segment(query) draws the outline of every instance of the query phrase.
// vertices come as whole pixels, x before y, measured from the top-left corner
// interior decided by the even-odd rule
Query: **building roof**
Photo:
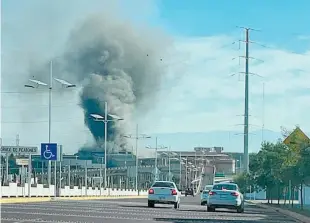
[[[189,156],[196,157],[194,156],[198,157],[202,157],[200,156],[207,157],[228,157],[228,155],[224,153],[209,152],[205,153],[192,151],[172,151],[169,153],[174,154],[176,155],[174,156],[179,156],[181,155],[183,157]],[[162,154],[163,155],[167,154],[167,152],[163,152],[162,151],[158,152],[158,154]]]

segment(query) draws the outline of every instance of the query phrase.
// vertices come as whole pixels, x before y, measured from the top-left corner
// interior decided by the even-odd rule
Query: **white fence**
[[[87,189],[84,187],[79,188],[78,186],[74,186],[71,190],[69,186],[66,186],[58,191],[57,196],[67,197],[80,196],[128,196],[147,195],[147,191],[141,191],[138,193],[137,191],[129,189],[125,190],[126,189],[116,189],[108,188],[104,189],[104,188],[98,189],[100,188],[94,188],[90,187]],[[1,197],[29,197],[28,190],[28,183],[25,183],[24,187],[17,186],[17,183],[9,183],[9,186],[1,186],[0,188],[1,192],[0,193]],[[30,194],[31,197],[52,197],[55,195],[54,186],[52,184],[49,188],[45,188],[42,184],[37,184],[37,187],[31,187]]]
[[[266,200],[266,191],[260,191],[258,192],[246,193],[245,196],[247,199],[252,200]]]
[[[310,205],[310,186],[305,186],[304,184],[303,191],[303,201],[305,205]],[[301,193],[299,189],[299,203],[301,203]]]

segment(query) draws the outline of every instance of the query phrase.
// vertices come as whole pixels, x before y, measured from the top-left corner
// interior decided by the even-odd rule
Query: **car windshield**
[[[169,182],[155,182],[152,187],[163,187],[174,188],[175,187],[173,183]]]
[[[219,185],[214,185],[213,188],[215,190],[237,190],[237,186],[232,184],[217,184]]]

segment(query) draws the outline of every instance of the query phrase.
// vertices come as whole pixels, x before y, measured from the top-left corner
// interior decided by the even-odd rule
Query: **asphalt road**
[[[181,205],[179,210],[174,210],[172,205],[158,205],[154,208],[147,208],[147,199],[126,199],[104,200],[72,201],[66,200],[37,203],[1,204],[1,223],[34,223],[38,222],[63,223],[114,223],[159,222],[179,223],[186,222],[227,223],[264,223],[268,222],[273,223],[279,222],[284,223],[293,223],[295,221],[278,213],[252,205],[248,204],[245,209],[245,213],[237,213],[233,210],[220,209],[215,212],[206,212],[206,207],[200,206],[199,197],[182,197]]]

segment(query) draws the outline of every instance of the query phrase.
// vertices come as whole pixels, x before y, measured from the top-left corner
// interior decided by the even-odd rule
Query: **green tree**
[[[252,175],[245,172],[244,172],[237,175],[233,178],[233,181],[238,184],[239,187],[241,192],[244,194],[252,192],[255,190],[255,182],[253,178],[252,179]],[[253,189],[250,189],[251,188]]]
[[[287,154],[287,147],[280,142],[275,143],[263,142],[261,149],[250,161],[250,172],[251,178],[254,183],[256,191],[260,189],[266,190],[267,194],[268,202],[271,197],[271,191],[276,188],[278,188],[278,195],[280,192],[280,187],[284,179],[282,178],[284,169],[283,163],[286,158]]]
[[[277,193],[278,204],[283,191],[287,192],[290,184],[292,187],[290,193],[293,200],[295,188],[300,189],[301,195],[301,208],[303,204],[302,195],[302,189],[304,185],[310,185],[310,142],[305,139],[304,135],[300,134],[300,129],[297,127],[293,132],[299,132],[299,134],[291,134],[291,132],[282,128],[283,137],[287,138],[290,134],[289,140],[286,140],[286,146],[280,139],[277,143],[263,142],[260,150],[257,154],[253,154],[250,158],[250,171],[249,175],[244,174],[236,176],[236,182],[239,182],[243,190],[247,191],[246,184],[250,183],[256,185],[256,191],[261,189],[266,190],[268,201],[273,197],[270,195]]]

